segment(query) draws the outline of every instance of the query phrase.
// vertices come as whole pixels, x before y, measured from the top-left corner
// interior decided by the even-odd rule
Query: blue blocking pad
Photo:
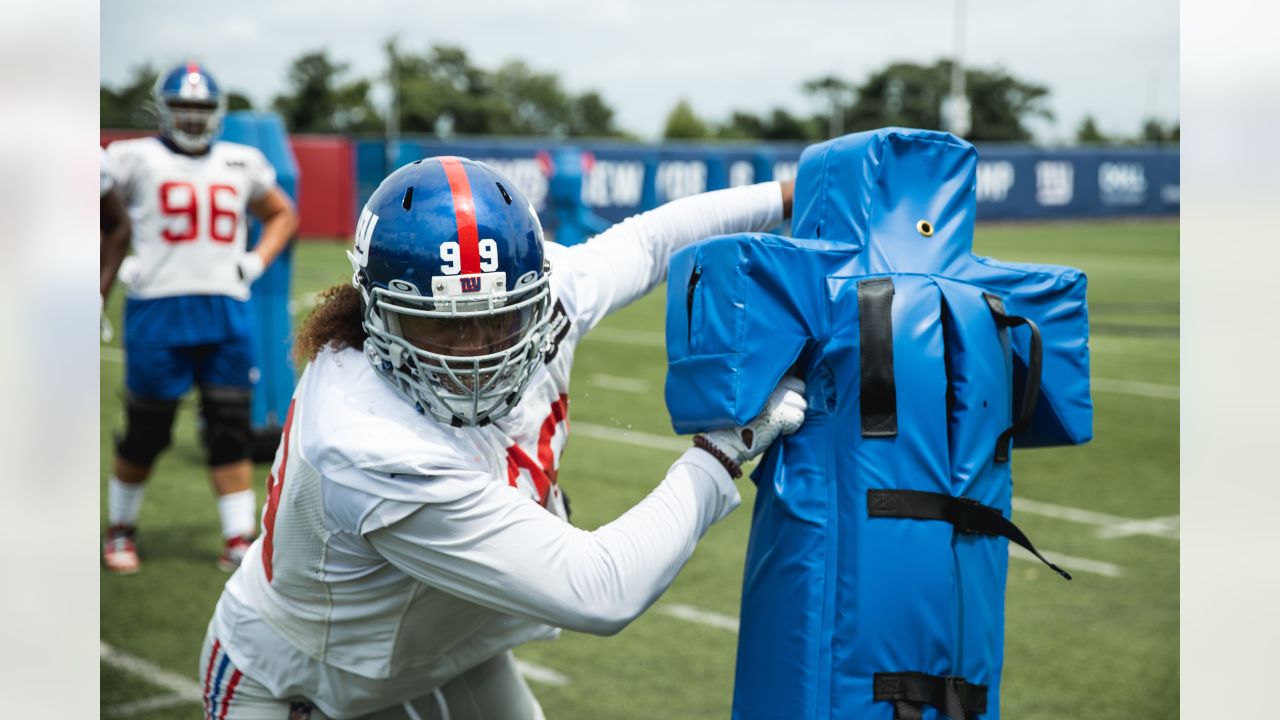
[[[1085,275],[1073,268],[1000,262],[972,255],[976,151],[950,134],[892,128],[838,138],[806,149],[799,164],[792,238],[757,233],[718,237],[680,251],[670,261],[666,333],[669,363],[665,397],[676,432],[690,433],[746,423],[760,412],[773,387],[789,372],[805,379],[809,411],[801,431],[774,444],[751,477],[758,487],[746,560],[734,704],[737,718],[998,718],[1008,542],[1035,549],[1012,521],[1011,447],[1087,443],[1092,433]]]

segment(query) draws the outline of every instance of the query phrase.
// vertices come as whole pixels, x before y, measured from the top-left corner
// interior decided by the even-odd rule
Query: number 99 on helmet
[[[456,157],[432,157],[406,165],[388,176],[371,195],[358,220],[352,252],[353,282],[363,299],[364,352],[376,372],[421,412],[453,426],[484,425],[505,415],[515,406],[539,366],[549,323],[549,265],[544,256],[543,230],[531,204],[511,182],[484,163]]]

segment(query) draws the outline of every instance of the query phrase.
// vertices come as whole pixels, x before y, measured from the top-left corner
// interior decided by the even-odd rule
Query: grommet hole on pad
[[[917,222],[916,228],[921,235],[925,237],[931,237],[934,231],[933,225],[927,220],[922,219]]]

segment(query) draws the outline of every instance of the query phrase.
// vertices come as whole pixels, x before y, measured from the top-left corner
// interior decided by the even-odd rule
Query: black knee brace
[[[221,466],[250,458],[252,449],[250,411],[251,389],[219,386],[205,386],[201,394],[201,410],[205,426],[206,442],[209,453],[208,462],[211,467]]]
[[[171,430],[178,404],[178,400],[158,400],[139,398],[129,394],[126,398],[126,427],[124,435],[116,437],[116,449],[119,457],[135,465],[150,466],[161,451],[167,447],[171,440]]]

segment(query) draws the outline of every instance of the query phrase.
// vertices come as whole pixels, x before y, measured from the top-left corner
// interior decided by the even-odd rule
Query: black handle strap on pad
[[[890,277],[859,281],[857,290],[860,340],[860,401],[862,437],[893,437],[897,436],[896,392],[893,357],[892,301],[894,294],[894,285]]]
[[[968,498],[922,491],[904,490],[868,490],[867,498],[868,516],[944,521],[952,524],[957,532],[1005,537],[1027,550],[1049,567],[1066,579],[1071,580],[1071,575],[1048,560],[1036,549],[1027,536],[998,510]]]
[[[1001,434],[997,440],[995,451],[995,461],[1003,463],[1009,460],[1010,445],[1013,436],[1026,430],[1030,425],[1038,398],[1041,381],[1043,354],[1042,339],[1037,325],[1029,318],[1007,314],[1002,299],[991,294],[984,293],[984,297],[999,328],[1010,328],[1025,324],[1031,335],[1030,355],[1021,407],[1016,416],[1013,424]]]
[[[933,705],[944,716],[953,720],[968,720],[987,711],[988,686],[972,684],[959,677],[950,676],[946,677],[929,675],[921,672],[895,672],[891,673],[875,673],[873,677],[874,701],[891,701],[895,703],[894,720],[921,720],[923,716],[923,705]]]

